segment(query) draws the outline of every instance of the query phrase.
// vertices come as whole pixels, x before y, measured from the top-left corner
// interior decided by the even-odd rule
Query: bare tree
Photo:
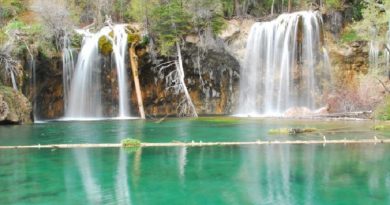
[[[40,17],[43,21],[46,29],[46,37],[52,38],[58,51],[62,49],[63,42],[63,38],[67,32],[73,31],[73,23],[70,16],[70,13],[67,8],[66,0],[37,0],[32,6],[32,10],[38,13]]]

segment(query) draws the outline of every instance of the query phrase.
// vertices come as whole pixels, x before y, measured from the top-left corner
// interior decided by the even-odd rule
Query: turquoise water
[[[156,204],[267,204],[288,205],[313,204],[317,205],[334,204],[390,204],[390,144],[344,145],[329,145],[274,145],[215,147],[119,149],[110,148],[100,149],[78,149],[0,150],[0,204]],[[184,119],[178,120],[174,119],[161,123],[134,121],[78,122],[60,122],[21,126],[0,127],[0,145],[18,144],[99,142],[115,142],[129,136],[152,142],[203,140],[201,141],[250,141],[258,139],[300,139],[318,138],[317,134],[292,136],[278,135],[268,135],[268,129],[291,127],[314,127],[331,138],[363,138],[369,136],[387,137],[386,132],[375,132],[371,130],[372,122],[348,122],[342,121],[332,122],[314,121],[260,120],[204,118],[199,120]]]
[[[66,143],[119,143],[122,138],[134,138],[139,139],[144,142],[169,142],[176,141],[189,142],[193,140],[206,142],[229,141],[283,140],[322,139],[324,135],[329,139],[353,139],[372,138],[376,136],[379,138],[390,138],[390,130],[384,132],[371,130],[375,123],[371,121],[315,121],[276,119],[256,119],[234,118],[220,118],[208,117],[197,119],[169,119],[159,123],[148,121],[137,120],[127,121],[106,121],[84,122],[55,122],[31,125],[13,126],[0,126],[0,145],[18,145],[41,144]],[[315,128],[319,131],[315,133],[302,134],[294,136],[284,135],[272,135],[268,134],[270,129],[278,129],[281,128]]]

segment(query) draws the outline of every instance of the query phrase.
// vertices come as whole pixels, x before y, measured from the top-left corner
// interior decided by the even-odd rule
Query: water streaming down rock
[[[323,88],[322,82],[328,79],[330,69],[325,67],[329,66],[329,61],[326,52],[324,54],[324,46],[322,28],[322,19],[319,13],[310,11],[304,11],[293,13],[280,15],[277,19],[269,22],[261,22],[255,23],[252,27],[248,38],[245,59],[241,69],[240,92],[238,113],[245,116],[252,115],[279,115],[289,108],[294,107],[306,107],[310,109],[314,109],[318,107],[318,99]]]
[[[390,46],[390,22],[389,20],[388,26],[388,30],[386,34],[384,54],[385,58],[386,67],[389,68],[390,64],[390,50],[389,52]]]
[[[113,57],[115,61],[119,93],[118,100],[119,109],[117,118],[126,118],[130,117],[129,101],[128,96],[126,62],[127,40],[126,25],[115,25],[111,27],[108,26],[103,28],[97,33],[92,33],[88,31],[81,30],[77,31],[84,36],[82,48],[78,56],[77,63],[74,72],[70,72],[71,68],[67,69],[68,74],[71,74],[71,82],[67,96],[68,99],[64,101],[68,104],[65,111],[65,117],[72,119],[96,118],[109,117],[111,116],[104,116],[103,110],[102,93],[103,95],[101,79],[102,75],[101,57],[99,51],[99,40],[101,37],[105,37],[112,43]]]
[[[114,38],[110,38],[110,36],[106,36],[111,39],[113,46],[113,54],[115,58],[116,67],[117,71],[118,78],[119,96],[119,117],[124,118],[129,116],[128,90],[127,87],[127,78],[126,65],[125,61],[128,42],[128,36],[124,25],[113,26]]]
[[[378,32],[376,28],[374,27],[372,27],[370,33],[371,39],[369,45],[369,60],[370,68],[378,68],[379,64],[379,59],[380,43],[378,39],[377,38]]]
[[[68,103],[69,98],[69,94],[72,80],[72,77],[74,72],[75,66],[74,51],[72,47],[71,48],[71,43],[68,35],[64,35],[63,46],[62,54],[63,72],[63,80],[64,100],[64,109],[68,111],[68,107],[69,101]]]

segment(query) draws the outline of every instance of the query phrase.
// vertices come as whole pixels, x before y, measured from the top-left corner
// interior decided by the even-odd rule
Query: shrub
[[[141,142],[140,141],[136,139],[127,138],[125,139],[124,139],[121,141],[122,147],[139,147],[141,146]]]
[[[386,96],[382,104],[377,107],[374,113],[375,117],[379,120],[390,120],[390,96]]]

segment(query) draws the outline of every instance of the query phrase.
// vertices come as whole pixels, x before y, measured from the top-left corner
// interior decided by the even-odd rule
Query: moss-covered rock
[[[106,36],[103,36],[99,38],[98,43],[100,53],[101,53],[106,56],[108,56],[113,50],[113,46],[111,42]],[[110,36],[114,35],[113,34],[111,31]]]
[[[32,110],[31,105],[27,98],[23,94],[18,91],[13,90],[11,87],[0,86],[0,124],[21,124],[31,122],[31,118],[30,116]]]

